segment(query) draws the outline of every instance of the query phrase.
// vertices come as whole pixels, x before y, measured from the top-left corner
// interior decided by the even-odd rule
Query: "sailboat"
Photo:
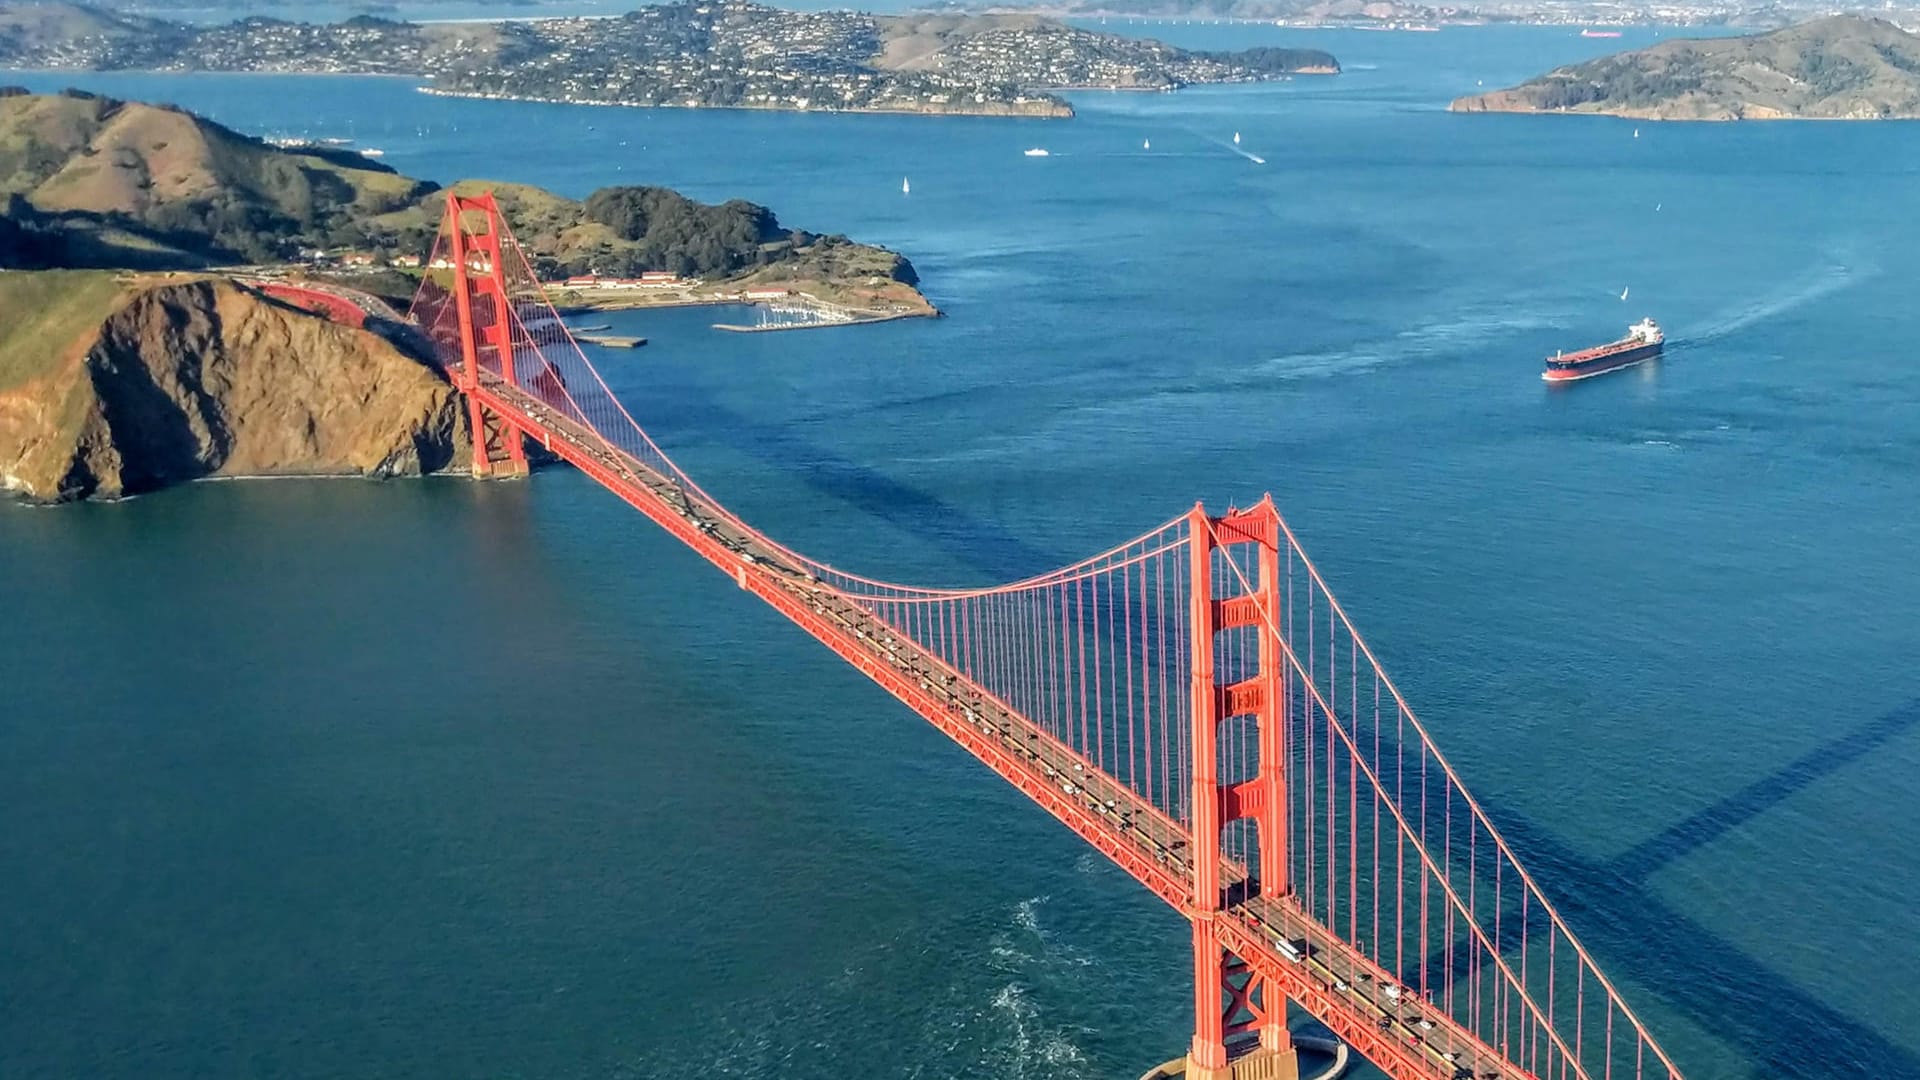
[[[910,183],[908,179],[903,177],[902,190],[903,195],[910,195]]]
[[[1233,136],[1233,141],[1235,145],[1239,145],[1241,141],[1241,134],[1236,131]]]
[[[1620,298],[1622,302],[1626,301],[1630,290],[1630,286],[1625,288],[1624,287]]]
[[[1638,139],[1640,134],[1638,128],[1635,128],[1633,134],[1633,138]]]
[[[1150,140],[1143,140],[1143,150],[1151,150],[1151,145]]]

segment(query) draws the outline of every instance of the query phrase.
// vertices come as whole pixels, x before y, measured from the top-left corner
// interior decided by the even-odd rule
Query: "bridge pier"
[[[1301,1075],[1297,1053],[1290,1051],[1283,1055],[1271,1055],[1270,1051],[1256,1050],[1235,1060],[1224,1073],[1211,1074],[1193,1069],[1190,1057],[1174,1059],[1146,1072],[1140,1080],[1173,1080],[1184,1077],[1193,1080],[1207,1076],[1224,1076],[1232,1080],[1298,1080]],[[1327,1058],[1326,1064],[1306,1080],[1337,1080],[1344,1075],[1352,1059],[1350,1048],[1339,1039],[1329,1036],[1303,1033],[1291,1036],[1293,1046]]]
[[[486,409],[472,393],[467,396],[472,459],[471,474],[475,479],[494,477],[502,478],[523,477],[530,473],[523,432]]]
[[[1300,1068],[1297,1054],[1290,1048],[1282,1052],[1257,1048],[1218,1068],[1208,1068],[1196,1065],[1191,1056],[1171,1060],[1145,1073],[1141,1080],[1272,1080],[1300,1080]],[[1334,1080],[1345,1068],[1348,1059],[1343,1052],[1337,1058],[1335,1064],[1315,1075],[1311,1080]]]
[[[1256,1049],[1232,1061],[1224,1068],[1208,1069],[1197,1066],[1190,1055],[1185,1063],[1184,1075],[1190,1080],[1299,1080],[1298,1058],[1292,1047],[1282,1050]]]

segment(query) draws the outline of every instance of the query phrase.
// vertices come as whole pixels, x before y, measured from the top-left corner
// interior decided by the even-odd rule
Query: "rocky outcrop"
[[[454,390],[438,371],[373,332],[338,325],[223,279],[209,278],[177,283],[136,284],[114,300],[109,312],[34,378],[0,391],[0,485],[39,502],[130,495],[204,477],[314,475],[395,476],[465,469],[468,464],[464,414]]]

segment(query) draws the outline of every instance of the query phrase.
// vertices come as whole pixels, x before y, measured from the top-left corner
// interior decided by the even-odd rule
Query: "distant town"
[[[738,0],[711,3],[683,0],[608,18],[564,18],[472,24],[417,24],[367,17],[320,25],[255,17],[217,26],[197,26],[73,5],[0,5],[0,67],[394,74],[424,76],[429,93],[589,104],[946,113],[1050,117],[1071,115],[1070,105],[1049,91],[1070,88],[1168,90],[1191,84],[1247,82],[1338,72],[1336,59],[1322,50],[1261,48],[1239,52],[1198,52],[1031,16],[877,16],[846,11],[799,12]]]
[[[1867,11],[1911,30],[1920,24],[1920,4],[1912,0],[1858,6],[1796,0],[1756,3],[1733,0],[1490,0],[1461,4],[1429,4],[1396,0],[1046,0],[1030,5],[1004,5],[969,1],[936,5],[940,9],[996,11],[1021,10],[1056,18],[1173,20],[1201,22],[1258,22],[1283,26],[1418,31],[1453,26],[1497,24],[1556,25],[1587,27],[1670,26],[1724,26],[1745,29],[1778,28],[1832,14]]]

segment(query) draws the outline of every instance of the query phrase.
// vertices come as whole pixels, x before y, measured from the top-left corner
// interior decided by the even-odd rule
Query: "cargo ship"
[[[1611,343],[1570,353],[1560,353],[1546,359],[1542,379],[1552,382],[1578,380],[1640,363],[1661,354],[1665,334],[1651,318],[1645,318],[1630,327],[1626,337]]]

